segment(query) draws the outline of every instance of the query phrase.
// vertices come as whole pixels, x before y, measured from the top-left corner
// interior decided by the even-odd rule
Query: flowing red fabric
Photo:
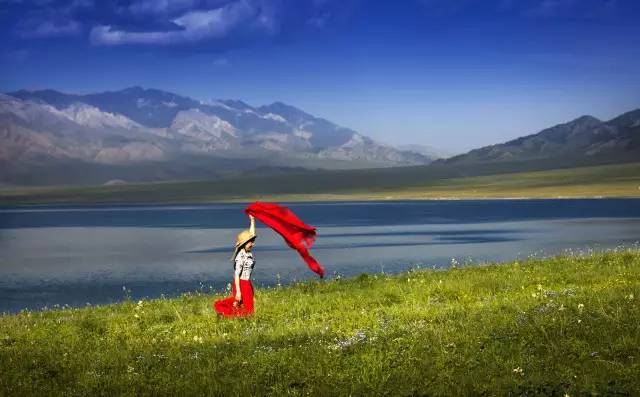
[[[309,253],[307,248],[311,248],[316,236],[316,228],[308,225],[303,222],[287,207],[271,203],[263,203],[257,202],[250,205],[245,209],[245,213],[254,217],[268,226],[281,235],[290,247],[298,251],[310,269],[316,273],[322,278],[324,275],[324,269]]]

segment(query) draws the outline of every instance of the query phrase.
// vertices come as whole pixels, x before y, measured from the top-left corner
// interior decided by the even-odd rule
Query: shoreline
[[[322,198],[306,197],[295,199],[288,197],[268,197],[256,199],[218,200],[186,201],[149,201],[145,202],[133,201],[77,201],[30,203],[0,203],[0,209],[49,207],[58,206],[124,206],[128,205],[135,206],[150,206],[163,205],[167,206],[223,204],[246,204],[258,201],[264,202],[299,203],[319,204],[326,203],[367,203],[378,202],[382,203],[389,202],[419,202],[442,201],[519,201],[570,200],[633,200],[640,199],[640,195],[627,196],[623,195],[608,196],[604,195],[592,196],[571,196],[562,195],[545,197],[535,196],[505,197],[450,197],[400,198],[390,197],[386,198],[374,197],[369,199],[360,197],[346,198]]]
[[[525,264],[531,262],[548,262],[558,260],[567,260],[571,259],[578,260],[630,252],[640,256],[640,241],[628,243],[622,243],[615,247],[602,250],[571,251],[571,253],[559,253],[546,256],[532,256],[525,259],[512,259],[500,261],[475,261],[464,263],[455,262],[452,266],[444,267],[425,267],[409,268],[395,272],[389,272],[369,273],[363,272],[357,275],[347,276],[339,274],[335,277],[322,279],[315,277],[283,284],[261,285],[254,282],[254,288],[258,291],[266,292],[274,290],[284,290],[297,288],[312,284],[351,283],[363,278],[379,278],[394,279],[408,277],[414,273],[426,273],[447,274],[455,272],[473,271],[474,269],[491,268],[499,269],[501,267],[516,264]],[[81,310],[88,310],[125,305],[132,302],[130,297],[115,302],[100,304],[89,304],[85,306],[79,306],[54,304],[35,309],[29,309],[25,308],[15,312],[0,312],[0,318],[14,316],[26,313],[54,313],[66,310],[76,311]],[[164,293],[157,297],[143,297],[139,299],[148,302],[167,300],[178,300],[186,296],[216,296],[223,297],[228,295],[230,291],[220,288],[216,289],[188,291],[166,295]]]

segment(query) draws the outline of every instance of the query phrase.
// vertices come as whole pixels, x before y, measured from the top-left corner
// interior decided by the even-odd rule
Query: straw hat
[[[233,255],[231,259],[233,261],[237,255],[240,249],[248,242],[252,240],[255,240],[256,236],[255,234],[251,233],[251,231],[247,229],[246,229],[242,231],[237,235],[237,240],[235,246],[235,250]]]

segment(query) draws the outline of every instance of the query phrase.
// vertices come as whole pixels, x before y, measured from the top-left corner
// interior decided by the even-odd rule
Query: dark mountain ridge
[[[487,146],[469,151],[470,152],[435,162],[450,165],[510,162],[542,162],[554,159],[583,159],[580,163],[589,163],[590,158],[596,163],[636,160],[640,158],[640,108],[626,113],[608,121],[604,122],[592,116],[585,115],[568,122],[545,129],[537,133],[521,137],[504,143]]]

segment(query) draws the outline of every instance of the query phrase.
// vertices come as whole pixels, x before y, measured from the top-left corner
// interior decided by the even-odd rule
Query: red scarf
[[[245,209],[245,214],[253,216],[274,230],[283,237],[289,246],[298,251],[309,267],[313,271],[322,278],[324,274],[324,269],[309,253],[307,248],[311,248],[316,236],[316,228],[308,225],[303,222],[290,210],[286,207],[271,203],[263,203],[257,202],[250,205]]]

